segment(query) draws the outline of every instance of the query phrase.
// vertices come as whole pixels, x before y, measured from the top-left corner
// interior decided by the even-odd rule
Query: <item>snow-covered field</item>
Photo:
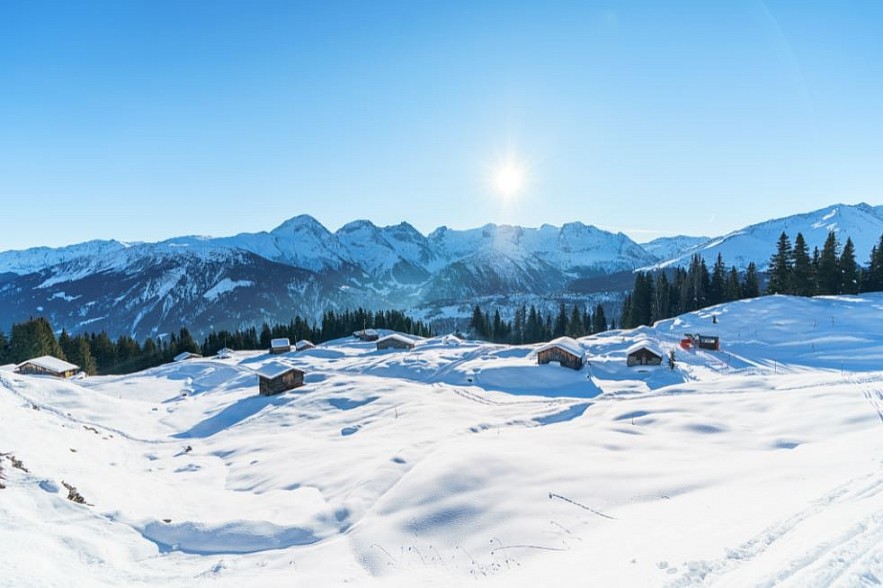
[[[536,363],[535,346],[507,347],[440,337],[419,342],[414,351],[376,351],[373,344],[344,339],[280,358],[306,372],[306,386],[274,397],[259,397],[254,369],[272,358],[261,352],[237,352],[233,358],[195,360],[121,377],[95,377],[69,382],[0,372],[0,485],[0,586],[280,586],[353,585],[796,586],[878,586],[883,584],[883,294],[802,300],[777,296],[722,305],[633,331],[615,331],[582,339],[590,363],[580,371]],[[641,338],[668,352],[686,332],[721,336],[722,351],[676,351],[677,367],[627,368],[624,351]],[[87,504],[69,501],[65,483],[75,487]]]

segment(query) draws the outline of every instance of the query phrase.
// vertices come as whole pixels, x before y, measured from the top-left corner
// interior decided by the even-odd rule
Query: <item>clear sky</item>
[[[353,219],[367,218],[381,225],[408,221],[425,233],[440,225],[464,229],[495,221],[533,226],[577,220],[644,240],[678,233],[716,235],[767,218],[811,210],[835,202],[883,204],[883,3],[878,0],[552,1],[308,0],[67,1],[1,0],[0,21],[0,250],[100,239],[155,240],[186,234],[222,235],[271,229],[295,214],[310,213],[332,230]],[[512,191],[494,188],[495,169],[513,165],[525,181]]]

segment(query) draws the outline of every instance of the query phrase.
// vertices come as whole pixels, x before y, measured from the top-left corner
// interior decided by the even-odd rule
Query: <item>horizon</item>
[[[516,227],[524,229],[539,229],[547,225],[559,230],[564,224],[578,223],[613,234],[622,234],[641,246],[658,239],[686,237],[691,238],[703,238],[712,240],[742,229],[769,221],[778,220],[778,218],[770,218],[760,219],[742,227],[737,227],[726,233],[718,234],[684,234],[658,235],[645,239],[637,238],[626,230],[614,228],[580,220],[573,220],[560,224],[543,223],[531,225],[519,225],[508,223],[488,222],[473,226],[457,227],[441,224],[426,232],[405,219],[388,224],[379,224],[370,219],[360,218],[353,219],[333,228],[311,214],[299,213],[276,222],[275,226],[255,231],[241,231],[230,234],[187,234],[173,235],[155,240],[141,240],[116,237],[98,238],[58,245],[38,245],[16,249],[0,249],[0,254],[41,248],[58,249],[95,241],[114,241],[125,245],[152,244],[167,242],[182,238],[210,239],[229,238],[245,234],[271,233],[289,221],[302,216],[310,217],[334,235],[345,226],[354,223],[366,221],[378,228],[387,228],[407,224],[426,237],[437,230],[444,228],[456,231],[466,231],[478,229],[488,225],[500,227]],[[862,202],[851,203],[837,202],[812,210],[803,210],[791,213],[779,218],[784,218],[819,211],[830,207],[867,205],[872,206],[883,206]],[[658,231],[646,231],[655,233]]]
[[[279,210],[298,210],[332,228],[363,217],[382,227],[404,219],[425,235],[437,226],[474,227],[487,223],[534,226],[579,220],[643,243],[659,236],[726,234],[750,224],[840,202],[883,202],[883,178],[876,169],[883,156],[883,122],[877,108],[883,101],[883,4],[854,0],[834,6],[796,6],[780,0],[732,0],[720,3],[657,6],[640,1],[576,6],[567,2],[413,3],[391,0],[368,5],[352,1],[250,4],[237,2],[70,3],[10,2],[0,7],[0,76],[6,90],[0,98],[0,196],[8,222],[0,239],[0,251],[53,247],[99,239],[154,242],[185,235],[225,235],[266,230]]]

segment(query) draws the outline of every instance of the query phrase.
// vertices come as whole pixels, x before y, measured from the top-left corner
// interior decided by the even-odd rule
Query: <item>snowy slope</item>
[[[652,267],[665,267],[688,264],[691,256],[698,253],[703,256],[710,265],[720,252],[726,264],[742,269],[753,261],[761,271],[766,269],[778,238],[784,231],[793,243],[798,232],[802,233],[811,252],[814,247],[821,249],[829,231],[836,233],[842,246],[847,237],[851,238],[856,248],[857,260],[863,264],[867,263],[871,248],[878,244],[883,231],[883,207],[874,207],[863,203],[856,205],[838,204],[811,212],[772,220],[749,226],[729,234],[705,241]]]
[[[685,252],[709,241],[709,237],[699,237],[679,235],[672,237],[662,237],[640,244],[644,250],[660,259],[666,260],[681,257]]]
[[[370,586],[533,585],[674,586],[702,585],[873,586],[883,581],[883,348],[878,330],[883,295],[805,299],[776,296],[728,304],[633,331],[616,331],[581,339],[590,363],[581,372],[535,362],[536,346],[506,347],[442,337],[420,341],[412,352],[376,351],[372,344],[347,339],[272,358],[261,352],[236,352],[233,358],[194,360],[129,375],[64,382],[0,371],[0,453],[14,455],[26,472],[0,456],[6,489],[0,489],[0,584],[51,586],[215,586],[366,585]],[[274,397],[258,397],[255,367],[278,360],[307,371],[305,387]],[[625,350],[639,338],[676,353],[677,367],[625,368]],[[684,331],[720,335],[722,352],[685,352],[676,346]],[[88,504],[70,503],[64,483],[74,485]],[[51,552],[52,566],[40,565]]]

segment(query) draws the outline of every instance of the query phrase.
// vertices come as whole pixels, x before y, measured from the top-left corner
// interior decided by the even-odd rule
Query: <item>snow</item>
[[[28,364],[34,365],[56,373],[61,373],[72,370],[79,370],[79,366],[49,355],[45,355],[22,362],[18,367]]]
[[[231,359],[173,363],[130,375],[93,377],[74,382],[0,372],[0,462],[5,489],[0,489],[0,584],[54,586],[339,586],[575,586],[875,586],[883,582],[883,343],[879,330],[883,294],[806,299],[778,296],[729,303],[630,331],[613,331],[576,341],[591,352],[581,373],[531,362],[540,345],[507,346],[435,336],[407,354],[377,353],[374,343],[345,338],[276,361],[264,350],[236,351]],[[306,372],[304,387],[272,397],[259,396],[255,370],[276,362]],[[676,352],[676,369],[631,370],[625,366],[625,351],[642,340]],[[720,336],[722,351],[682,350],[676,346],[684,331]],[[68,501],[65,484],[75,486],[87,504]],[[27,471],[12,466],[11,453]]]
[[[256,374],[268,379],[272,379],[296,369],[289,364],[278,361],[274,361],[263,364],[255,369]]]
[[[653,343],[648,340],[639,340],[625,350],[626,355],[629,355],[642,349],[645,349],[652,352],[661,358],[663,356],[662,352]]]
[[[290,348],[290,342],[288,338],[273,338],[270,343],[271,348],[284,348],[282,347]]]
[[[254,285],[253,281],[245,280],[237,280],[235,281],[228,278],[224,278],[214,286],[203,294],[203,298],[214,302],[222,294],[232,291],[237,288],[244,287],[249,287]]]
[[[378,345],[383,342],[388,341],[398,341],[409,345],[413,345],[417,342],[415,340],[407,336],[397,333],[393,333],[380,338],[376,342]]]
[[[548,350],[554,348],[558,348],[578,357],[583,357],[585,353],[584,349],[577,341],[570,337],[560,337],[553,340],[537,349],[537,352]]]

